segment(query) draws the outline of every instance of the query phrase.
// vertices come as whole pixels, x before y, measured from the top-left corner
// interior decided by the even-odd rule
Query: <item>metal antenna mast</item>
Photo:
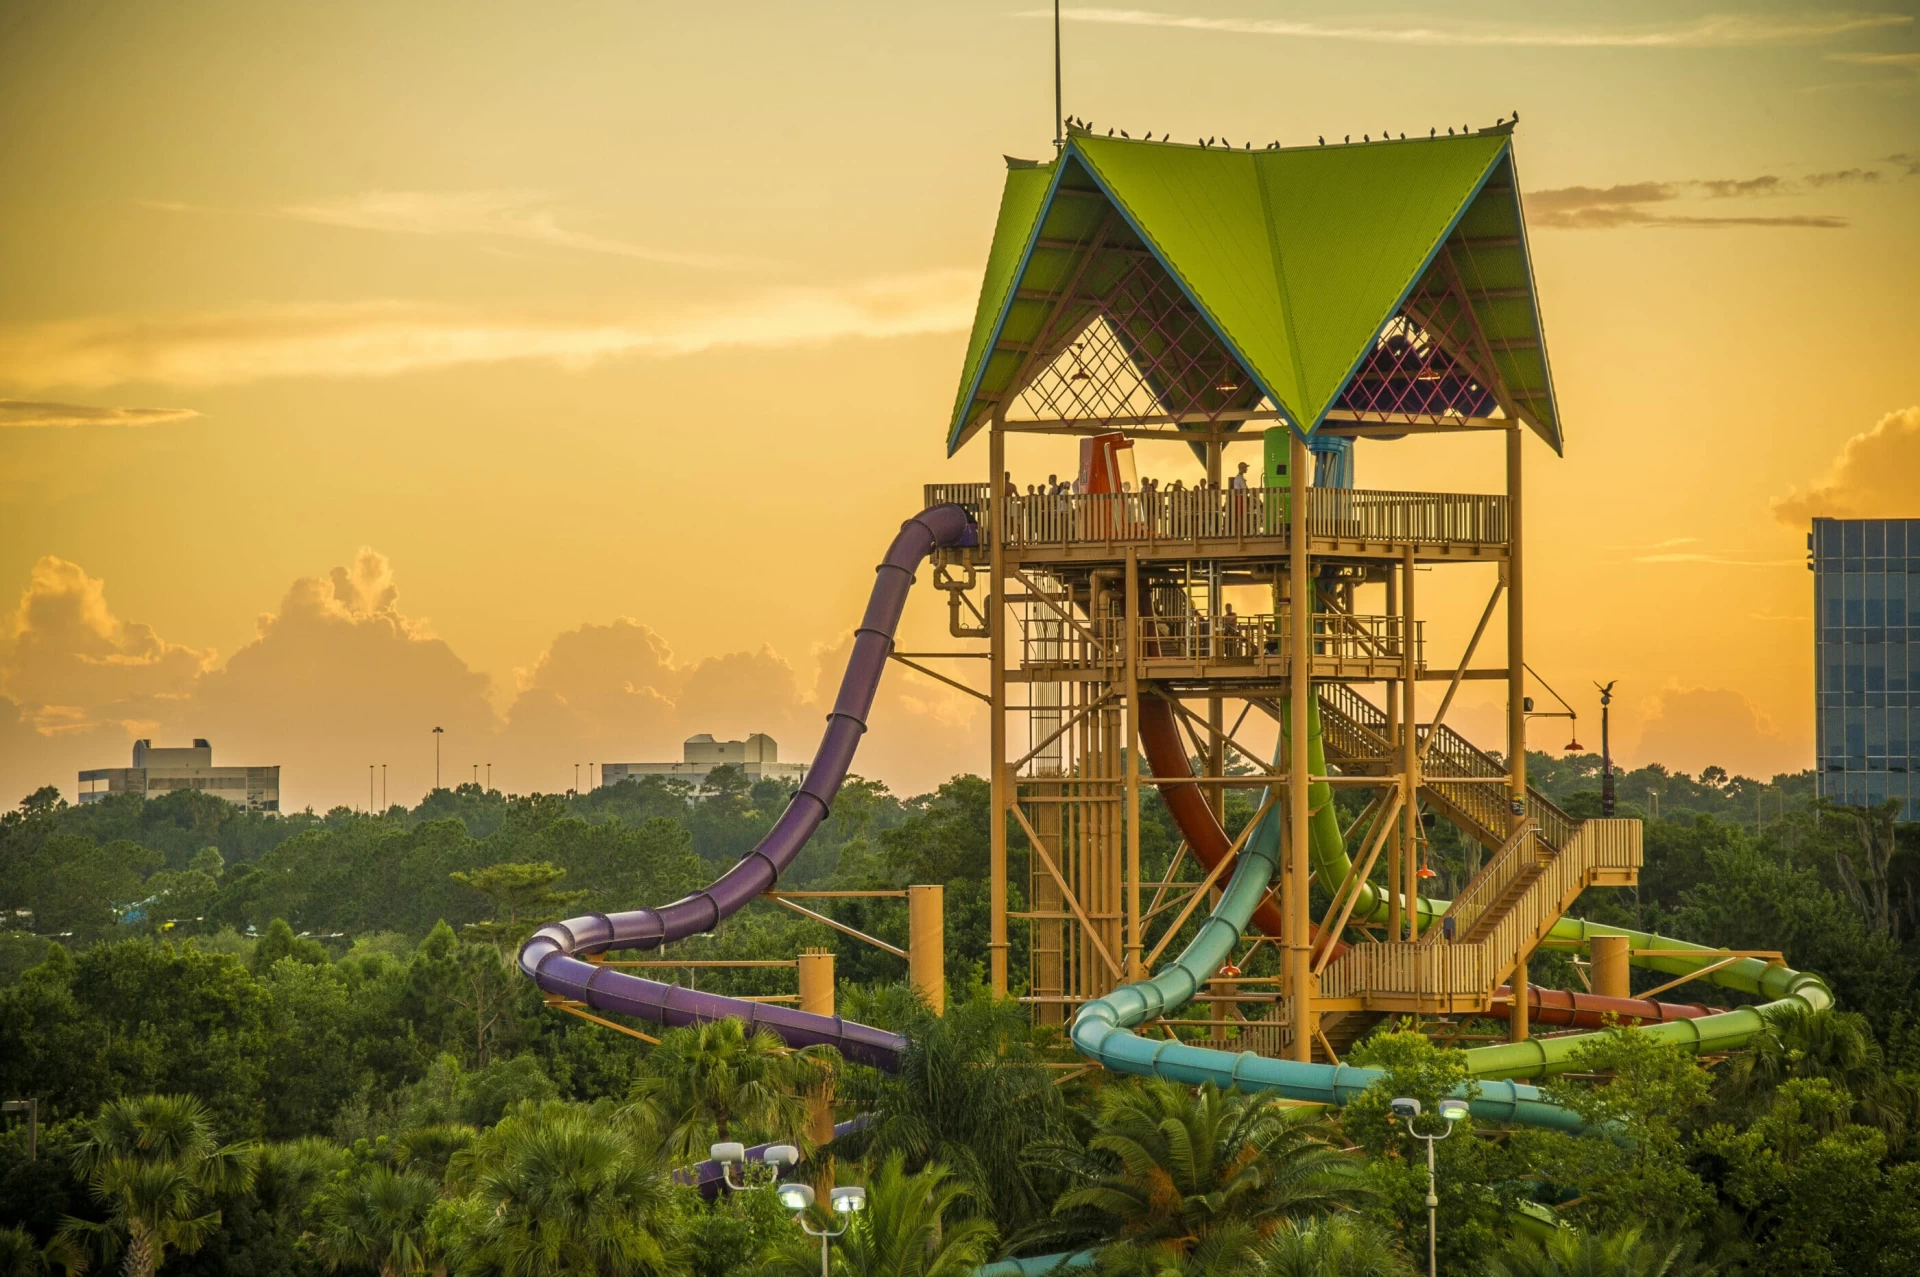
[[[1055,111],[1054,113],[1055,141],[1056,151],[1064,146],[1063,127],[1063,110],[1061,76],[1060,0],[1054,0],[1054,32]]]

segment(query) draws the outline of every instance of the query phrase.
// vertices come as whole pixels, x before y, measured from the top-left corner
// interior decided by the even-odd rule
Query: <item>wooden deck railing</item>
[[[1417,943],[1357,944],[1327,967],[1321,978],[1321,996],[1332,998],[1385,995],[1485,996],[1514,969],[1521,954],[1533,950],[1585,887],[1606,877],[1618,880],[1641,864],[1641,822],[1627,818],[1581,821],[1563,849],[1546,855],[1530,829],[1511,841],[1511,855],[1496,857],[1454,905],[1455,935],[1463,937],[1480,924],[1483,933],[1474,941],[1448,941],[1437,926]],[[1508,886],[1532,873],[1524,892],[1503,902]],[[1498,916],[1490,918],[1483,911],[1498,908]]]
[[[1371,992],[1472,998],[1486,995],[1494,983],[1482,945],[1430,945],[1402,942],[1368,942],[1356,944],[1326,968],[1320,978],[1319,995],[1328,999],[1360,997]]]
[[[1016,549],[1119,543],[1185,543],[1285,536],[1291,490],[1276,488],[1218,489],[1201,487],[1112,494],[1017,494],[1005,500],[1001,518],[1005,544]],[[1506,497],[1497,495],[1400,492],[1315,488],[1308,489],[1308,534],[1316,539],[1358,542],[1503,547],[1507,536]],[[987,484],[928,484],[924,490],[926,503],[958,503],[981,519],[990,491]]]

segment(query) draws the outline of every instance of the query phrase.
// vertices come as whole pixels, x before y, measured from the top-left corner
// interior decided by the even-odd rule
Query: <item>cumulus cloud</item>
[[[1427,26],[1404,22],[1329,22],[1310,20],[1180,15],[1145,10],[1076,7],[1060,10],[1063,20],[1091,24],[1175,29],[1199,32],[1439,47],[1660,48],[1727,47],[1808,42],[1908,24],[1911,17],[1885,13],[1713,14],[1685,22],[1638,27],[1548,26],[1489,23]],[[1028,10],[1017,16],[1052,20],[1052,10]]]
[[[1716,764],[1731,773],[1766,778],[1779,773],[1804,770],[1812,764],[1812,744],[1806,733],[1785,734],[1741,693],[1732,689],[1671,687],[1638,705],[1641,727],[1636,747],[1626,753],[1640,763],[1659,762],[1674,770],[1696,773]]]
[[[202,679],[188,708],[199,727],[192,731],[256,761],[280,763],[296,777],[295,793],[336,792],[343,778],[363,775],[367,763],[385,761],[399,747],[412,761],[424,759],[433,726],[464,742],[492,735],[495,727],[487,675],[473,670],[420,619],[403,614],[390,561],[364,546],[349,565],[333,568],[327,577],[296,579],[276,611],[258,617],[256,638]]]
[[[1797,489],[1771,503],[1772,514],[1783,523],[1801,527],[1814,517],[1857,518],[1912,516],[1915,492],[1920,492],[1920,405],[1885,414],[1872,428],[1849,439],[1825,476],[1804,492]]]
[[[534,190],[483,190],[445,192],[371,191],[338,198],[282,207],[277,214],[291,219],[369,232],[529,241],[573,251],[630,258],[654,263],[711,267],[743,265],[739,258],[668,250],[595,235],[564,227],[552,197]]]
[[[151,724],[166,713],[169,705],[188,694],[215,653],[165,641],[148,625],[120,620],[108,603],[104,581],[90,576],[77,564],[48,555],[34,564],[10,621],[4,645],[0,645],[0,691],[13,700],[43,735],[83,733],[110,722],[135,728]]]
[[[74,428],[88,426],[144,427],[171,424],[198,418],[201,414],[195,410],[180,408],[116,407],[4,399],[0,399],[0,428]]]
[[[244,383],[274,378],[387,376],[473,364],[537,359],[574,369],[621,357],[679,358],[720,349],[811,347],[848,339],[881,339],[959,331],[970,323],[979,281],[972,271],[938,270],[871,279],[843,286],[769,290],[729,304],[634,319],[499,313],[397,301],[282,306],[151,319],[112,316],[21,326],[0,333],[0,381],[25,386],[108,386],[134,381],[197,387]]]
[[[681,661],[658,631],[629,617],[563,631],[516,681],[516,694],[504,717],[493,712],[488,675],[471,668],[422,618],[405,612],[393,564],[365,546],[348,563],[292,583],[276,609],[257,618],[255,637],[223,663],[113,613],[102,581],[55,557],[36,565],[10,624],[0,635],[0,794],[21,795],[50,782],[72,793],[76,770],[126,764],[129,741],[211,739],[217,763],[282,766],[283,803],[290,809],[366,803],[370,763],[392,801],[412,803],[433,781],[437,745],[442,783],[456,784],[491,766],[493,784],[510,792],[553,791],[572,785],[575,765],[613,761],[676,761],[685,737],[703,731],[725,739],[766,731],[790,762],[811,757],[839,683],[852,635],[810,653],[814,669],[804,674],[770,647]],[[910,793],[982,764],[986,715],[962,695],[900,667],[892,667],[877,697],[856,768]]]
[[[1680,181],[1647,181],[1598,187],[1580,185],[1529,192],[1525,198],[1532,225],[1550,229],[1597,230],[1642,227],[1667,227],[1687,229],[1722,229],[1740,227],[1840,229],[1848,225],[1846,218],[1826,214],[1734,215],[1677,211],[1670,206],[1691,196],[1716,201],[1789,196],[1842,185],[1876,183],[1882,178],[1879,170],[1858,167],[1811,174],[1798,179],[1768,174],[1750,178],[1696,179]]]

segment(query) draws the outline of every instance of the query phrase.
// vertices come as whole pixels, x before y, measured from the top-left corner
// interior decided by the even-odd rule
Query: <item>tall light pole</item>
[[[486,788],[487,792],[491,792],[491,764],[489,761],[486,765]]]
[[[381,787],[380,785],[381,807],[384,813],[388,808],[387,770],[388,765],[382,762],[380,769]]]
[[[573,766],[574,772],[573,792],[576,796],[579,792],[579,775],[580,765],[577,761]]]
[[[1615,786],[1610,754],[1609,715],[1612,691],[1618,680],[1613,680],[1604,685],[1594,684],[1601,692],[1600,700],[1602,711],[1602,758],[1603,764],[1601,801],[1602,817],[1613,817],[1615,809]]]
[[[1416,1124],[1421,1112],[1420,1100],[1412,1098],[1394,1098],[1390,1105],[1392,1116],[1403,1119],[1410,1134],[1427,1143],[1428,1186],[1425,1201],[1429,1216],[1429,1276],[1437,1277],[1437,1199],[1434,1145],[1452,1134],[1455,1123],[1467,1115],[1469,1108],[1466,1102],[1454,1099],[1442,1100],[1438,1106],[1438,1113],[1444,1122],[1439,1133],[1421,1132]]]
[[[434,787],[437,791],[441,786],[441,738],[445,730],[439,726],[435,726],[432,730],[435,740],[435,777]]]
[[[375,799],[375,764],[369,763],[369,815],[373,814]]]

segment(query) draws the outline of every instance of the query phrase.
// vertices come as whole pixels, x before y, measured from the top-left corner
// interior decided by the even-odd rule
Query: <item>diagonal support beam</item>
[[[991,697],[949,676],[942,674],[898,653],[889,653],[889,658],[921,674],[958,690],[991,705]]]
[[[1265,801],[1229,847],[1228,852],[1220,858],[1188,898],[1185,906],[1168,927],[1143,962],[1143,967],[1149,970],[1184,924],[1196,907],[1230,864],[1235,862],[1247,840],[1273,806],[1279,787],[1269,788]]]
[[[1447,713],[1505,588],[1505,580],[1498,580],[1495,585],[1486,606],[1431,722],[1424,740],[1420,743],[1417,754],[1418,761],[1424,764],[1428,752],[1441,731]]]
[[[1044,843],[1017,803],[1009,808],[1029,839],[1032,850],[1039,857],[1061,891],[1063,899],[1084,930],[1094,949],[1116,978],[1124,980],[1123,972],[1101,939],[1096,929],[1049,853]]]

